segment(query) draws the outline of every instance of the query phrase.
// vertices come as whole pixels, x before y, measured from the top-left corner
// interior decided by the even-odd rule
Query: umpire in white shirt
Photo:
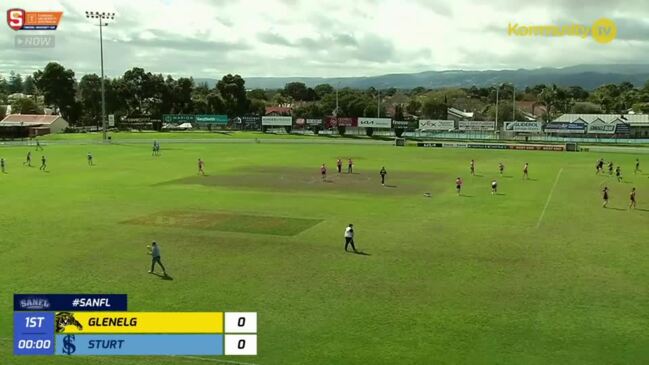
[[[348,246],[351,245],[353,252],[356,252],[356,249],[354,245],[354,239],[353,241],[354,233],[353,224],[349,224],[345,231],[344,235],[345,239],[345,251],[348,251]]]

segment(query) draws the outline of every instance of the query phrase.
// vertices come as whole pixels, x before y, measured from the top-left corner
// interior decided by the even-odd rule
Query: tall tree
[[[392,87],[389,88],[384,90],[382,90],[381,94],[383,95],[392,96],[396,94],[397,90],[396,88]]]
[[[498,118],[499,124],[498,128],[502,126],[504,122],[516,120],[524,120],[524,116],[517,110],[514,118],[512,118],[513,106],[511,100],[505,100],[499,102],[498,107]],[[496,109],[494,104],[489,109],[487,116],[489,120],[495,120],[495,115]]]
[[[393,119],[398,121],[402,121],[405,119],[404,116],[403,109],[404,109],[402,104],[396,104],[394,108],[394,114],[392,117]]]
[[[126,115],[126,111],[125,102],[120,98],[115,89],[116,84],[118,79],[114,79],[106,78],[104,81],[105,94],[106,106],[106,111],[107,115],[112,114],[122,115]]]
[[[415,96],[420,95],[426,92],[427,90],[426,88],[419,86],[420,87],[416,87],[411,90],[410,93],[411,96]]]
[[[178,78],[176,86],[174,90],[175,108],[179,113],[189,114],[193,113],[192,96],[192,92],[194,88],[194,82],[192,78]]]
[[[608,113],[619,112],[621,108],[620,105],[620,97],[621,93],[620,89],[617,85],[613,84],[608,84],[598,87],[591,93],[590,100],[600,105],[604,113]]]
[[[17,93],[22,93],[23,91],[23,80],[21,75],[16,73],[13,71],[10,72],[9,81],[9,92],[10,94]]]
[[[175,92],[177,85],[176,79],[175,81],[172,76],[168,75],[164,82],[164,86],[162,89],[162,100],[161,109],[163,114],[175,114],[180,112],[176,110],[174,90]]]
[[[15,99],[11,105],[11,110],[12,114],[43,114],[43,108],[36,104],[36,102],[31,98],[24,97],[26,98],[19,98]]]
[[[226,113],[230,116],[239,116],[244,114],[248,111],[250,102],[247,98],[245,87],[245,82],[241,76],[228,74],[224,76],[217,84],[217,88],[225,104]]]
[[[419,115],[420,110],[422,106],[422,103],[415,98],[412,98],[408,103],[406,106],[406,110],[409,114],[414,115]]]
[[[424,117],[432,119],[440,119],[442,120],[447,119],[447,104],[442,100],[438,98],[434,97],[427,97],[424,101],[421,108],[421,113]]]
[[[27,76],[26,76],[23,82],[23,93],[29,95],[34,95],[36,92],[36,87],[35,82],[33,78],[33,76],[29,75]]]
[[[316,86],[315,86],[314,90],[318,96],[318,99],[322,99],[325,95],[330,94],[335,92],[334,87],[329,84],[320,84]]]
[[[302,100],[307,101],[315,101],[319,99],[318,95],[317,94],[313,88],[307,88],[304,99]]]
[[[101,80],[99,76],[95,74],[87,74],[82,77],[79,83],[79,101],[81,104],[83,111],[82,119],[86,125],[96,125],[99,127],[101,124]]]
[[[297,101],[302,101],[307,100],[307,88],[305,84],[300,82],[292,82],[286,84],[282,92],[284,96],[287,96]]]
[[[325,116],[325,114],[318,103],[310,103],[304,105],[297,108],[293,111],[294,116],[301,118],[321,118]]]
[[[256,88],[258,89],[254,89],[249,92],[248,91],[248,96],[250,99],[267,100],[267,96],[265,91],[262,89]]]
[[[206,98],[208,109],[210,113],[215,114],[227,114],[225,103],[223,99],[219,93],[215,90],[214,90],[208,94]]]
[[[576,101],[583,101],[587,100],[589,96],[589,92],[583,89],[582,87],[578,86],[573,86],[569,87],[569,96],[575,100]]]
[[[163,74],[155,74],[147,73],[147,77],[144,83],[144,89],[142,107],[142,113],[157,119],[161,118],[163,113],[164,114],[169,112],[165,109],[164,98],[167,93],[165,80]]]
[[[249,113],[255,115],[264,115],[265,113],[265,108],[266,106],[264,101],[263,100],[255,99],[251,99],[250,102]]]
[[[55,62],[49,62],[43,70],[36,71],[33,76],[37,87],[44,97],[45,103],[49,105],[54,105],[69,122],[74,123],[72,112],[75,107],[75,75],[73,71],[65,68],[61,65]]]
[[[136,67],[127,71],[126,71],[121,79],[115,84],[118,97],[122,99],[125,104],[127,115],[132,116],[138,116],[146,113],[143,109],[143,104],[145,100],[150,94],[150,90],[147,90],[147,84],[152,75],[146,72],[141,68]]]
[[[7,98],[9,94],[9,86],[7,80],[5,79],[0,75],[0,104],[7,104]]]
[[[210,114],[209,109],[207,102],[207,96],[210,92],[209,88],[207,83],[199,83],[192,91],[191,98],[192,108],[194,113],[199,114]]]
[[[0,76],[0,94],[5,95],[11,94],[10,93],[9,89],[10,90],[8,81],[1,75]]]
[[[572,107],[570,112],[572,113],[581,114],[597,114],[602,112],[602,111],[599,105],[589,102],[576,102],[573,107]]]
[[[552,119],[553,114],[558,104],[558,90],[557,86],[553,84],[551,87],[545,87],[538,95],[538,102],[546,107],[546,120]]]

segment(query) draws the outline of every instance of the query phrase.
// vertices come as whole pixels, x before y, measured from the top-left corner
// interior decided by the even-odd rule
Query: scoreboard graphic
[[[14,294],[14,355],[21,355],[174,355],[257,355],[257,312],[127,312],[127,295],[120,294]]]

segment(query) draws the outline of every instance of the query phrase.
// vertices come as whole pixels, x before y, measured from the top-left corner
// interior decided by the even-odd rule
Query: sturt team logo
[[[24,9],[16,8],[7,10],[7,23],[10,28],[16,31],[23,30],[56,30],[63,14],[63,12],[57,11],[39,11],[35,12],[25,11]]]
[[[25,15],[25,11],[22,9],[17,9],[16,8],[7,10],[7,22],[10,28],[16,31],[22,29],[24,25]]]

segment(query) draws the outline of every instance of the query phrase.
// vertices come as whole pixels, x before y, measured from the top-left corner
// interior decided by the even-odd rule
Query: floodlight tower
[[[113,21],[115,17],[115,12],[85,11],[86,17],[92,21],[96,21],[99,27],[100,51],[101,73],[101,89],[102,117],[103,141],[106,142],[107,140],[107,124],[106,113],[105,98],[104,75],[103,45],[103,27],[108,26],[109,22]]]

